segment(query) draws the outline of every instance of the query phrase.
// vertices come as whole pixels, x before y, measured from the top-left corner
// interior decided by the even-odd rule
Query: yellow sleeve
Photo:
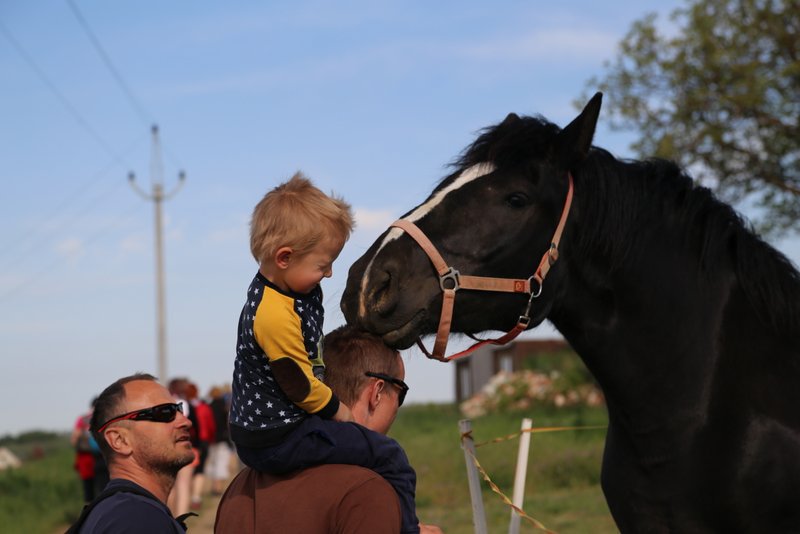
[[[305,348],[301,324],[301,319],[294,309],[294,302],[292,298],[273,291],[266,291],[257,309],[253,325],[255,338],[269,360],[272,373],[281,389],[291,401],[309,413],[317,413],[329,404],[333,395],[331,389],[313,375],[311,362]]]

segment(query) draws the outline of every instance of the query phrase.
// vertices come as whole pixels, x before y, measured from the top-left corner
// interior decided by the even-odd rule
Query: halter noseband
[[[416,224],[406,219],[399,219],[389,226],[401,229],[414,239],[428,256],[437,272],[443,294],[442,309],[433,352],[427,350],[418,338],[417,343],[421,350],[430,358],[442,361],[448,361],[468,354],[486,344],[502,345],[511,341],[527,328],[530,322],[530,312],[533,300],[541,294],[544,281],[551,267],[558,260],[558,248],[561,237],[571,206],[574,188],[572,174],[568,173],[568,190],[560,219],[551,241],[549,249],[544,253],[534,274],[528,279],[499,278],[465,275],[447,264],[432,243]],[[501,337],[494,339],[480,340],[467,349],[451,356],[444,356],[450,331],[456,292],[460,289],[499,292],[524,293],[530,295],[526,306],[514,327]],[[532,291],[532,283],[537,285]]]

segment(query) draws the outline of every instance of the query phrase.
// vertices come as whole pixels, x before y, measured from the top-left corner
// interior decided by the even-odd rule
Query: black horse
[[[575,349],[602,387],[607,400],[609,423],[602,469],[602,486],[613,517],[622,532],[800,532],[800,275],[785,257],[756,236],[733,209],[696,184],[674,164],[663,160],[621,161],[591,144],[602,100],[599,92],[564,130],[542,118],[510,116],[484,131],[455,163],[455,172],[443,180],[424,203],[405,215],[431,239],[447,262],[465,274],[528,279],[550,242],[565,202],[570,174],[574,179],[574,200],[561,241],[559,258],[541,286],[534,279],[530,327],[549,319]],[[443,294],[430,260],[403,229],[389,229],[351,268],[341,306],[348,321],[378,334],[396,348],[407,348],[421,335],[436,332]],[[464,333],[511,329],[528,302],[529,294],[460,291],[457,295],[452,329]]]

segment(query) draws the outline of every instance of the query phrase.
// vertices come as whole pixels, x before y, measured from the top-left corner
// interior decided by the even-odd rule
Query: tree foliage
[[[621,43],[617,57],[606,65],[605,76],[588,81],[587,91],[603,90],[606,94],[606,111],[610,111],[612,128],[637,130],[641,137],[630,146],[641,158],[655,156],[675,160],[705,185],[715,188],[718,195],[728,202],[753,204],[761,215],[753,218],[761,231],[776,233],[800,229],[800,0],[690,0],[686,7],[675,10],[671,15],[672,25],[657,25],[657,15],[649,15],[635,22]]]

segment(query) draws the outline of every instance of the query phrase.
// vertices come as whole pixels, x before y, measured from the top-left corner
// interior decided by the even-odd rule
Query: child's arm
[[[276,293],[265,291],[262,302],[256,314],[253,326],[253,334],[256,341],[265,354],[274,377],[277,384],[287,398],[300,408],[310,414],[316,414],[324,418],[347,415],[339,411],[339,401],[328,386],[314,376],[311,362],[305,346],[301,320],[294,309],[292,301],[288,301]],[[262,313],[261,306],[265,307]]]
[[[340,402],[338,411],[336,413],[332,418],[334,421],[343,422],[355,422],[351,411],[345,403]]]

